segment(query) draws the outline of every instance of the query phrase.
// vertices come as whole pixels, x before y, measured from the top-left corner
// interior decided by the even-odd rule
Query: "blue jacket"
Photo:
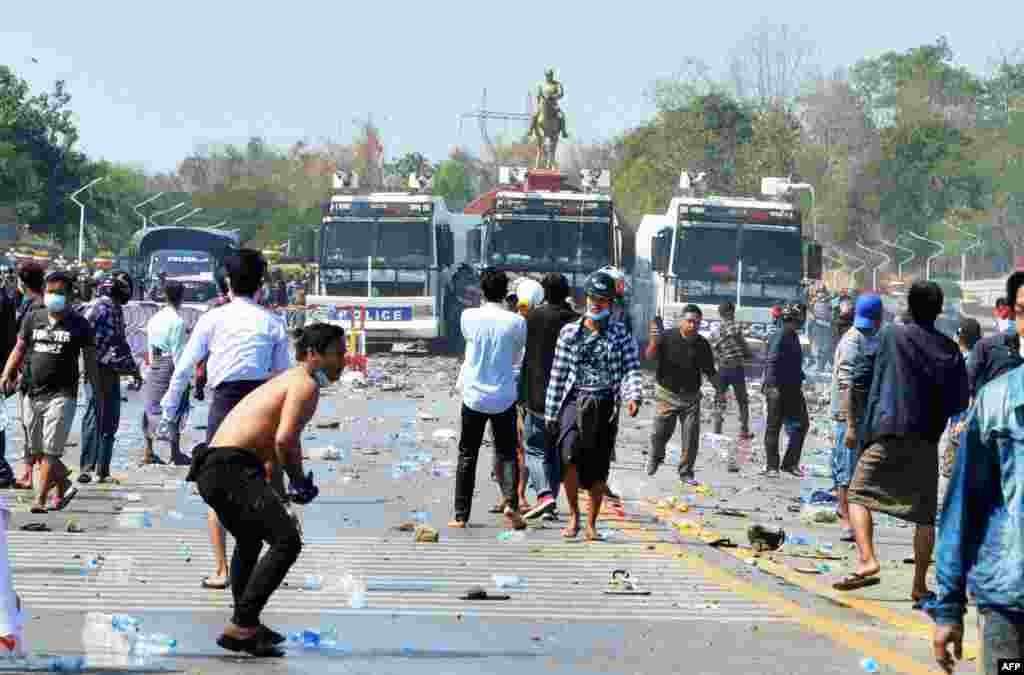
[[[882,330],[864,419],[866,432],[865,445],[885,436],[914,437],[933,443],[938,443],[949,419],[967,408],[969,397],[966,368],[958,347],[952,340],[938,332],[933,326],[913,323],[904,326],[890,325]]]
[[[967,605],[966,591],[970,590],[979,608],[997,608],[1004,611],[1024,613],[1024,474],[1021,470],[1024,458],[1024,370],[1016,369],[988,384],[979,394],[955,461],[941,516],[935,557],[938,593],[927,609],[938,624],[960,624]]]

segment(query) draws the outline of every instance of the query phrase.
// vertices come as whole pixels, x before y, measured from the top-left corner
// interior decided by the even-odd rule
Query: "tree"
[[[446,204],[451,211],[460,211],[467,205],[474,195],[473,187],[467,174],[465,164],[461,161],[449,159],[441,162],[437,170],[434,174],[434,181],[433,192],[445,199]]]
[[[815,53],[814,42],[806,36],[806,29],[797,29],[785,24],[775,24],[765,20],[756,26],[733,48],[730,61],[730,74],[734,93],[738,99],[752,103],[759,108],[792,109],[804,86],[819,73],[813,61]]]

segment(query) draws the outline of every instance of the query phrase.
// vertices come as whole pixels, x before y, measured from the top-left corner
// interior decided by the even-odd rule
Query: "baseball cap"
[[[881,298],[877,295],[863,295],[858,298],[856,303],[854,325],[857,328],[861,328],[866,329],[875,328],[877,323],[881,320],[883,308]]]

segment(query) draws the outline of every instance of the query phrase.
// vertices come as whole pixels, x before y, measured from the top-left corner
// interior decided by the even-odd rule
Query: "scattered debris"
[[[415,528],[415,542],[420,543],[437,543],[439,540],[439,533],[437,529],[426,525],[421,525]]]

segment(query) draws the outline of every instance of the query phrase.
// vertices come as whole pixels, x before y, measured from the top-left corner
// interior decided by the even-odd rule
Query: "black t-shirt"
[[[26,354],[26,366],[22,381],[22,389],[30,396],[49,395],[63,392],[76,395],[79,381],[79,358],[83,348],[94,346],[94,332],[86,319],[72,311],[65,312],[61,319],[51,324],[49,313],[44,307],[33,311],[24,318],[19,336],[25,342]]]
[[[659,385],[677,394],[694,394],[700,392],[702,371],[709,379],[716,376],[713,353],[709,342],[702,336],[698,334],[691,337],[684,337],[677,329],[668,331],[659,338],[657,345],[657,367],[656,380]]]

